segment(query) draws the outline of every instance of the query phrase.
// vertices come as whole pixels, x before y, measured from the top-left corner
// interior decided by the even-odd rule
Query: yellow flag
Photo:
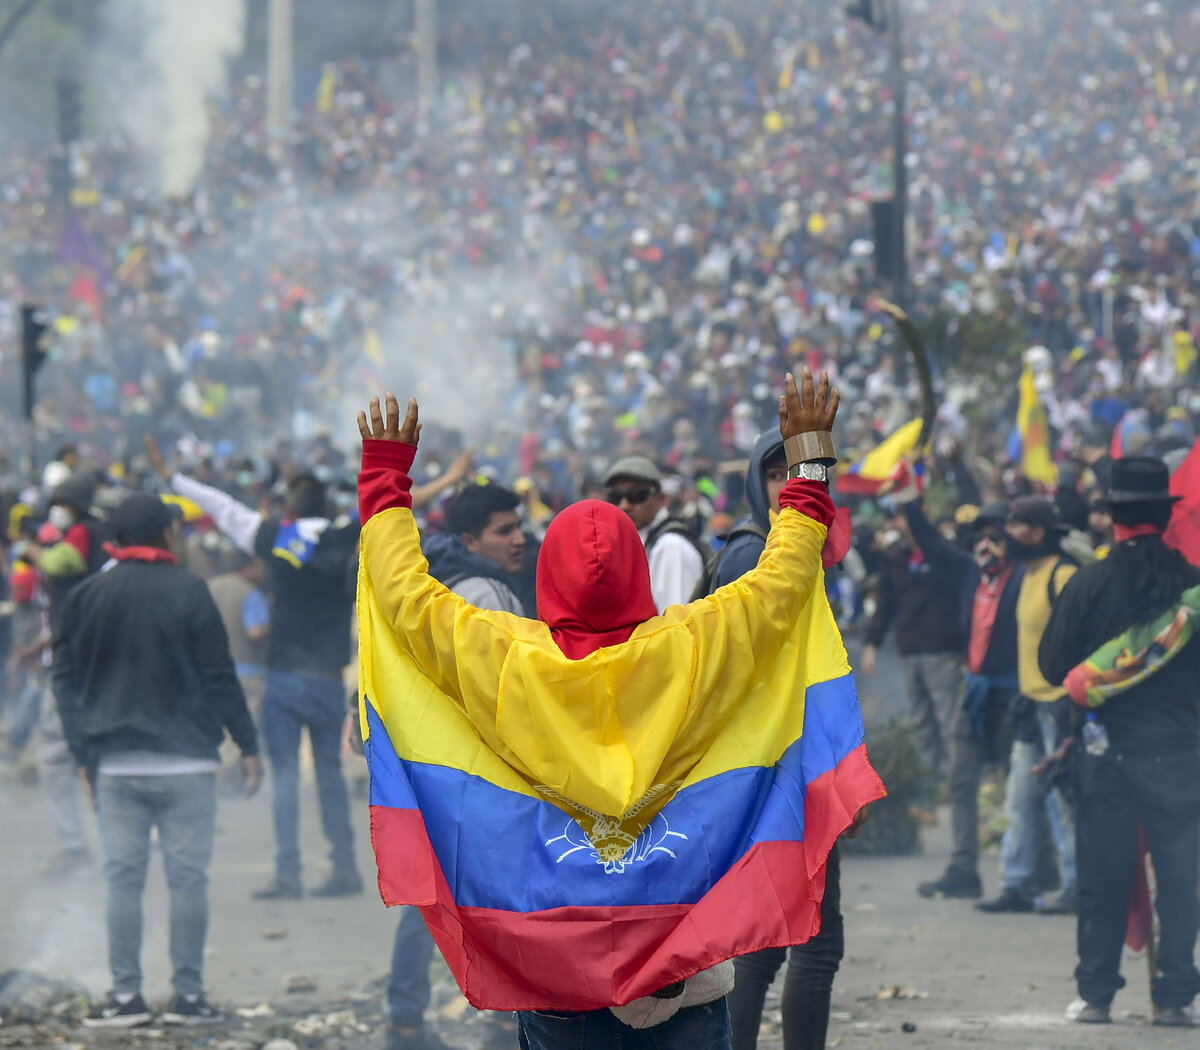
[[[1174,334],[1175,368],[1178,376],[1182,377],[1186,375],[1199,356],[1195,342],[1190,333],[1186,331],[1179,331]]]
[[[783,91],[787,90],[791,86],[794,77],[795,59],[795,50],[789,50],[786,56],[783,67],[779,76],[777,86],[778,90]]]
[[[627,116],[624,121],[624,131],[627,143],[631,154],[636,157],[640,157],[640,145],[635,123],[632,117]]]
[[[1025,368],[1020,378],[1017,420],[1017,431],[1021,440],[1021,464],[1026,477],[1033,481],[1052,487],[1057,483],[1057,467],[1051,456],[1049,428],[1047,413],[1037,393],[1032,369]]]
[[[319,113],[328,113],[332,109],[335,85],[334,67],[332,63],[326,63],[316,92],[316,108]]]
[[[377,331],[373,328],[367,330],[365,335],[363,351],[368,360],[374,364],[382,367],[385,363],[381,345],[381,341]]]

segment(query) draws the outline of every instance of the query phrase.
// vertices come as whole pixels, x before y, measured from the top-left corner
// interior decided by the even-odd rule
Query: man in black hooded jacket
[[[735,986],[728,996],[733,1050],[752,1050],[756,1045],[767,990],[786,958],[788,965],[782,997],[784,1050],[821,1050],[825,1046],[834,978],[844,953],[844,927],[840,904],[840,857],[836,844],[828,856],[819,932],[809,942],[789,948],[771,948],[735,958]],[[789,476],[783,441],[777,430],[760,436],[753,450],[746,475],[745,492],[751,514],[735,527],[714,568],[713,589],[726,585],[754,568],[763,552],[774,514],[778,512],[778,496]]]
[[[1152,674],[1077,717],[1074,737],[1078,894],[1078,998],[1067,1011],[1078,1022],[1107,1023],[1114,994],[1124,985],[1119,969],[1135,865],[1138,824],[1144,830],[1154,868],[1161,933],[1151,990],[1157,1026],[1190,1027],[1197,1023],[1190,1006],[1200,987],[1194,952],[1200,920],[1197,886],[1200,807],[1200,640],[1192,636],[1174,655],[1160,661]],[[1149,456],[1115,460],[1105,502],[1112,509],[1115,543],[1108,557],[1085,566],[1068,581],[1053,609],[1039,647],[1039,665],[1048,682],[1061,684],[1075,667],[1135,625],[1151,623],[1180,603],[1185,591],[1200,585],[1200,571],[1162,541],[1175,499],[1169,494],[1166,464]]]

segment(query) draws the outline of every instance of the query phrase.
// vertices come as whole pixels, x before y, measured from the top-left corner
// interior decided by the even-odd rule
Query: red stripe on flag
[[[883,786],[867,762],[865,747],[860,746],[835,767],[806,786],[805,842],[777,841],[754,844],[698,903],[622,907],[569,907],[529,913],[458,907],[430,847],[422,816],[415,810],[372,807],[371,827],[379,868],[379,891],[386,904],[416,903],[464,994],[477,1008],[499,1010],[551,1009],[588,1010],[628,1002],[734,956],[763,948],[803,943],[817,933],[828,851],[862,805],[884,795]]]
[[[866,478],[858,474],[847,472],[837,474],[834,487],[838,495],[875,495],[887,479],[878,479]]]

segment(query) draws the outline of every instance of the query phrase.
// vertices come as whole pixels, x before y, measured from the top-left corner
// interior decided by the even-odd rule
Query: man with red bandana
[[[723,723],[713,709],[733,710],[759,673],[751,661],[735,659],[730,650],[739,646],[767,661],[776,650],[767,636],[783,635],[811,597],[819,577],[821,548],[834,513],[818,458],[832,454],[829,433],[839,402],[823,373],[818,388],[806,369],[800,390],[790,375],[780,405],[780,430],[790,450],[809,449],[809,456],[796,455],[780,501],[784,512],[759,569],[717,595],[658,617],[643,545],[628,515],[605,503],[587,499],[564,510],[550,525],[542,548],[537,581],[540,631],[514,618],[468,610],[406,563],[419,556],[411,514],[375,519],[389,510],[409,507],[410,471],[419,432],[416,401],[411,399],[403,422],[393,394],[358,416],[364,447],[359,487],[363,521],[363,567],[373,594],[367,596],[372,617],[376,606],[421,672],[450,692],[487,746],[550,797],[558,791],[566,811],[620,814],[648,794],[648,776],[665,779],[709,745]],[[697,959],[678,959],[679,980],[627,1002],[619,998],[601,1010],[521,1009],[521,1046],[542,1050],[567,1035],[586,1050],[614,1047],[729,1047],[729,1021],[724,996],[731,983],[728,964],[712,965],[734,953],[721,948]],[[629,642],[630,659],[649,659],[646,699],[616,698],[646,711],[645,737],[667,750],[648,770],[642,760],[646,739],[630,755],[606,745],[614,725],[586,726],[568,699],[571,684],[569,666],[551,673],[553,689],[527,679],[527,692],[501,725],[490,684],[477,691],[472,682],[490,679],[493,658],[509,667],[513,645],[546,650],[550,641],[559,655],[535,656],[514,674],[535,676],[545,660],[595,663],[601,649],[619,659]],[[835,835],[849,825],[857,810],[883,791],[869,766],[865,777],[839,798]],[[545,753],[542,736],[554,717],[579,723],[580,754]],[[692,682],[680,719],[651,695],[655,677],[664,675]],[[696,655],[694,666],[662,665],[655,654],[677,641]],[[529,716],[531,735],[512,734],[509,719]],[[796,871],[795,878],[812,902],[808,874]],[[519,943],[510,951],[513,961],[526,957]],[[455,969],[460,985],[472,979]],[[779,887],[786,899],[795,887]],[[585,751],[600,749],[590,762]]]

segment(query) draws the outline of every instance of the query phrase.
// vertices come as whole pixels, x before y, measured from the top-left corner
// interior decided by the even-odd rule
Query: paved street
[[[847,956],[835,987],[830,1044],[847,1047],[1089,1047],[1095,1050],[1194,1046],[1195,1035],[1151,1028],[1145,959],[1127,958],[1124,971],[1129,983],[1115,1003],[1116,1024],[1106,1029],[1074,1027],[1063,1020],[1063,1009],[1073,996],[1074,920],[1066,917],[984,916],[964,902],[923,900],[914,893],[915,884],[942,871],[948,848],[948,818],[943,810],[940,824],[924,832],[924,853],[909,857],[846,857],[843,894],[847,925]],[[372,892],[351,899],[266,904],[250,900],[250,891],[270,878],[273,856],[267,791],[254,800],[221,799],[211,890],[212,916],[207,963],[210,998],[228,1010],[257,1011],[257,1017],[234,1017],[221,1039],[235,1038],[228,1050],[260,1046],[270,1035],[285,1036],[306,1047],[381,1046],[380,980],[386,972],[396,920]],[[14,966],[82,982],[94,996],[108,990],[100,868],[81,875],[52,877],[33,874],[54,848],[36,790],[6,774],[0,782],[0,973]],[[144,965],[147,998],[160,1005],[168,998],[165,887],[156,857],[147,893]],[[61,1024],[45,1029],[0,1027],[0,1046],[66,1045],[119,1046],[130,1044]],[[473,1050],[474,1019],[442,970],[433,1022],[444,1035]],[[327,873],[311,783],[303,799],[306,876],[314,884]],[[864,683],[864,705],[873,720],[895,705],[894,678],[885,664],[880,680]],[[162,1047],[189,1046],[208,1037],[149,1030],[135,1040]],[[364,871],[372,871],[365,800],[355,807],[359,854]],[[777,1000],[773,994],[760,1047],[779,1048]],[[314,990],[288,994],[287,981],[303,975]],[[984,876],[989,890],[996,888],[995,856],[985,859]]]

